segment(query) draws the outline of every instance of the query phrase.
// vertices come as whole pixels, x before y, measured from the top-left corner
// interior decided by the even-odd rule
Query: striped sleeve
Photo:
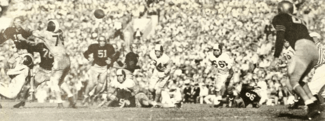
[[[320,43],[317,43],[316,45],[318,49],[319,59],[316,67],[317,67],[325,63],[325,46]]]

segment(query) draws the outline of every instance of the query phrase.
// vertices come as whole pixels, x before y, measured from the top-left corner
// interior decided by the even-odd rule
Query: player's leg
[[[224,92],[225,91],[221,89],[225,88],[225,83],[228,77],[228,74],[218,74],[217,78],[216,79],[216,84],[215,82],[216,86],[215,84],[216,88],[216,97],[214,101],[214,105],[216,105],[221,104],[219,100],[223,99],[222,98],[222,96]]]
[[[156,93],[155,88],[157,83],[159,79],[158,76],[158,71],[157,73],[156,69],[149,80],[149,90],[151,93],[153,97],[154,100],[156,96]]]
[[[318,67],[318,68],[315,69],[315,72],[311,80],[308,84],[310,88],[313,95],[315,95],[319,93],[322,93],[320,89],[325,85],[325,81],[324,80],[325,76],[324,71],[325,73],[325,64],[322,64],[324,65]]]
[[[163,89],[164,89],[169,79],[169,77],[163,77],[165,78],[160,78],[156,84],[155,89],[155,96],[154,101],[158,103],[160,101]]]
[[[70,67],[69,66],[65,68],[62,72],[62,74],[59,81],[59,85],[62,89],[64,91],[67,93],[68,100],[70,104],[69,103],[69,107],[74,108],[76,108],[75,103],[73,97],[73,95],[67,83],[64,82],[65,78],[68,74],[70,70]]]
[[[308,104],[312,103],[309,97],[304,90],[301,84],[303,84],[304,83],[300,83],[300,81],[304,72],[307,68],[308,65],[302,61],[302,59],[297,58],[293,58],[292,62],[288,65],[288,72],[290,80],[290,84],[292,88],[304,101],[305,102]]]
[[[107,84],[107,78],[108,72],[107,74],[107,69],[104,69],[99,75],[98,79],[98,83],[96,87],[96,89],[99,93],[103,91],[105,88],[104,89],[106,82]]]
[[[22,91],[21,89],[20,96],[21,96],[20,101],[19,103],[14,105],[13,108],[17,108],[24,107],[25,105],[25,103],[29,95],[29,92],[31,85],[28,84],[32,81],[33,81],[34,78],[31,76],[31,71],[32,71],[30,68],[29,73],[26,79],[25,86],[23,86]]]
[[[54,93],[56,98],[56,103],[58,103],[58,108],[63,108],[63,102],[61,98],[61,92],[59,84],[61,76],[62,76],[63,72],[63,70],[53,70],[51,76],[50,81],[51,85],[51,89]]]
[[[20,74],[16,76],[11,80],[11,83],[7,84],[2,84],[1,82],[0,87],[0,95],[4,96],[4,97],[12,99],[13,98],[17,97],[17,96],[23,87],[25,83],[27,75],[23,74]]]
[[[25,86],[22,91],[23,99],[17,104],[12,107],[16,108],[20,108],[21,106],[25,106],[25,103],[29,95],[29,91],[32,90],[36,89],[40,84],[46,81],[49,81],[50,79],[50,71],[45,72],[47,71],[43,70],[45,69],[39,68],[37,73],[35,73],[35,75],[29,78],[31,83],[30,84],[32,85],[28,86]],[[33,94],[29,96],[34,96]]]
[[[311,44],[304,40],[301,40],[296,43],[296,50],[295,55],[292,61],[288,66],[288,72],[290,79],[290,83],[294,91],[298,93],[300,97],[304,100],[306,106],[307,104],[308,108],[309,112],[310,112],[315,109],[316,109],[317,106],[315,105],[317,100],[312,94],[308,86],[303,80],[306,75],[306,73],[309,73],[312,67],[316,64],[318,60],[318,55],[314,53],[318,51],[311,45]]]
[[[88,102],[89,97],[90,97],[89,93],[94,89],[97,82],[99,73],[97,71],[95,67],[91,67],[88,73],[89,73],[90,79],[88,81],[87,85],[85,89],[84,96],[84,98],[82,102],[84,105],[87,101]]]
[[[180,89],[179,88],[175,90],[177,91],[174,92],[174,97],[175,105],[177,108],[181,108],[182,106],[182,102],[183,104],[182,99],[182,95]]]

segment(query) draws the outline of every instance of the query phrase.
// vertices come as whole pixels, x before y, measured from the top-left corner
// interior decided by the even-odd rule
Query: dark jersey
[[[89,55],[92,54],[93,54],[94,61],[93,64],[96,64],[100,66],[105,66],[107,65],[106,61],[107,59],[112,57],[113,54],[114,56],[115,51],[114,47],[112,45],[108,44],[107,44],[104,46],[100,47],[99,44],[93,44],[89,46],[87,51],[85,52],[84,53],[84,57],[88,59]]]
[[[22,35],[21,36],[26,39],[33,34],[32,33],[32,32],[27,30],[21,29],[17,29],[13,27],[10,27],[6,29],[3,34],[4,34],[4,36],[5,40],[12,39],[14,42],[17,49],[25,49],[30,53],[32,54],[33,50],[33,46],[32,48],[26,41],[19,41],[17,36],[18,36]],[[5,41],[0,41],[3,42]]]
[[[138,65],[137,67],[138,60],[138,56],[139,58],[138,54],[136,54],[133,52],[129,52],[126,56],[125,60],[126,68],[124,69],[130,70],[128,71],[134,72],[135,69],[139,69]]]
[[[257,93],[253,91],[254,89],[254,87],[253,87],[248,84],[242,84],[242,89],[240,93],[240,97],[242,98],[245,104],[245,107],[250,104],[253,104],[253,106],[258,103],[259,103],[259,102],[261,98]]]
[[[54,59],[50,52],[49,51],[49,50],[44,43],[41,43],[37,44],[34,48],[34,52],[38,52],[40,55],[41,61],[39,65],[44,69],[48,70],[52,70],[51,69],[53,66]]]
[[[306,22],[305,22],[302,20],[297,18],[297,17],[289,15],[290,14],[277,14],[273,19],[272,23],[276,30],[279,31],[283,31],[285,32],[284,39],[285,39],[289,42],[291,47],[294,49],[295,49],[295,44],[297,40],[302,39],[308,39],[313,41],[313,40],[310,36],[308,30],[306,26]]]

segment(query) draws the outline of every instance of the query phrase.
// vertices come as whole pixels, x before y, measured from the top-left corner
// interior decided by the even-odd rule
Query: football
[[[98,10],[95,10],[94,15],[97,19],[101,19],[106,16],[105,15],[105,14],[103,10],[101,9],[96,9]]]

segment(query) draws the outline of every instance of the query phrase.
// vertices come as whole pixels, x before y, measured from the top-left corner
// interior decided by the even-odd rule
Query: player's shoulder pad
[[[272,23],[273,25],[280,24],[280,22],[286,22],[291,21],[291,15],[284,13],[280,14],[279,14],[274,17],[272,21]]]
[[[7,37],[14,36],[13,35],[15,32],[15,28],[11,27],[6,28],[3,32],[3,34]],[[5,38],[7,39],[9,38]]]
[[[228,56],[228,58],[232,59],[232,54],[229,52],[224,53]]]
[[[96,44],[92,44],[88,47],[94,49],[99,47],[99,45],[95,43]]]
[[[110,44],[106,44],[105,46],[110,48],[114,48],[113,45]]]

